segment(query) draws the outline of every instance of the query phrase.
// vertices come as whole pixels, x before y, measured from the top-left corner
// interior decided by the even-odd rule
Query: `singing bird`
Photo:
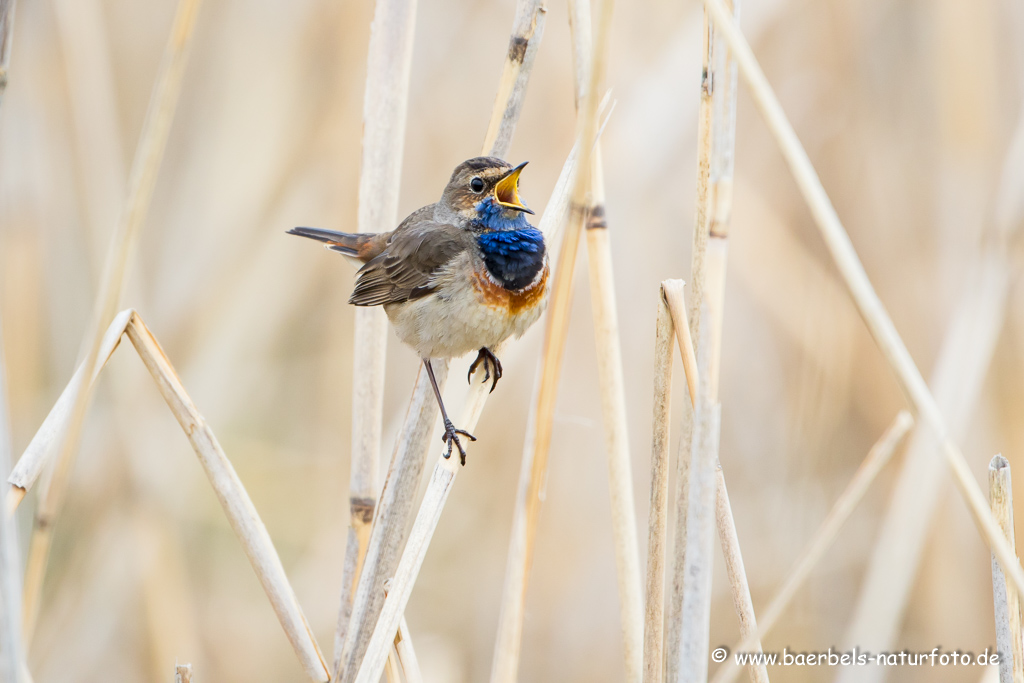
[[[352,234],[299,226],[287,232],[325,242],[325,246],[361,264],[349,303],[359,306],[383,306],[399,337],[421,356],[440,408],[445,430],[443,437],[449,458],[454,444],[464,466],[466,455],[458,436],[476,438],[464,430],[456,429],[448,416],[431,365],[431,358],[453,358],[477,349],[478,353],[469,370],[469,380],[481,362],[493,391],[502,374],[502,365],[491,349],[509,337],[522,335],[540,316],[547,302],[549,265],[543,234],[529,223],[525,215],[535,213],[520,201],[518,180],[526,162],[514,167],[497,157],[480,157],[467,160],[455,168],[439,202],[415,210],[394,231],[376,234]]]

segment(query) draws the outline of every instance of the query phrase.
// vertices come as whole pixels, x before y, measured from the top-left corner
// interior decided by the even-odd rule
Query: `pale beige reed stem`
[[[374,233],[390,230],[396,226],[415,28],[417,0],[377,0],[371,29],[363,113],[363,133],[357,232]],[[380,307],[356,307],[354,332],[351,467],[349,491],[350,523],[342,575],[342,593],[335,635],[333,671],[339,671],[352,609],[353,594],[367,549],[379,485],[378,481],[383,415],[383,400],[388,323],[386,315]]]
[[[674,337],[673,322],[661,287],[659,294],[656,328],[654,363],[654,387],[651,471],[651,486],[649,518],[643,660],[643,683],[661,683],[663,679],[665,575],[667,539],[671,402],[671,388],[673,365]]]
[[[138,316],[134,315],[125,331],[156,383],[161,394],[188,438],[205,471],[231,525],[242,545],[298,658],[310,679],[324,683],[330,678],[326,664],[289,582],[269,535],[242,483],[212,431],[198,411],[156,339]]]
[[[27,679],[27,668],[22,638],[21,598],[22,586],[17,532],[12,509],[5,505],[0,511],[0,604],[0,652],[3,656],[0,660],[0,669],[3,673],[3,679],[11,683],[21,683]],[[7,398],[6,361],[3,350],[3,328],[0,324],[0,473],[11,472],[12,447]],[[0,0],[0,105],[6,90],[13,39],[15,0]]]
[[[718,403],[726,271],[728,252],[728,235],[732,206],[732,189],[734,169],[737,80],[737,68],[726,45],[719,45],[712,32],[711,39],[714,45],[711,51],[711,74],[712,138],[706,191],[698,196],[698,202],[706,202],[706,207],[698,209],[698,217],[703,211],[705,224],[698,223],[696,228],[708,231],[694,245],[704,247],[704,254],[694,257],[695,264],[702,260],[705,273],[703,295],[709,311],[709,384],[712,403]],[[716,467],[716,522],[735,610],[737,614],[741,636],[747,639],[756,636],[757,623],[723,469],[719,461]],[[748,667],[751,683],[768,683],[769,679],[766,666],[762,664],[752,664]],[[739,0],[733,0],[731,6],[734,18],[739,21]],[[761,651],[760,641],[754,643],[754,649]],[[705,92],[702,86],[702,103]]]
[[[90,325],[83,341],[84,368],[95,368],[106,327],[116,314],[141,228],[145,220],[180,94],[187,57],[200,0],[180,0],[157,80],[150,101],[132,168],[128,197],[112,238]],[[34,523],[30,552],[31,561],[26,570],[25,591],[23,606],[26,640],[30,640],[38,611],[39,595],[52,537],[52,528],[61,507],[80,437],[81,429],[91,393],[91,382],[81,382],[75,392],[68,425],[62,436],[51,474],[41,495]]]
[[[5,507],[0,510],[0,671],[3,680],[12,683],[20,683],[25,660],[22,642],[21,605],[21,565],[16,526],[12,515]],[[6,364],[3,347],[3,328],[0,324],[0,472],[10,471],[11,453],[11,434],[7,399]]]
[[[703,0],[734,54],[755,102],[777,142],[806,201],[855,303],[887,361],[897,376],[918,414],[933,430],[939,439],[942,453],[982,535],[992,549],[1006,574],[1019,590],[1024,590],[1024,571],[1001,532],[959,448],[950,437],[940,409],[872,286],[842,225],[806,153],[795,134],[749,46],[720,0]]]
[[[1015,586],[1007,582],[994,554],[991,559],[997,651],[1004,654],[999,664],[1000,683],[1024,683],[1024,642],[1022,638],[1020,595]],[[992,512],[1011,547],[1015,550],[1011,472],[1009,462],[1001,455],[995,455],[989,464],[989,497]]]
[[[671,577],[665,633],[665,673],[667,683],[677,683],[679,679],[679,666],[683,635],[681,615],[684,588],[686,583],[685,566],[687,539],[687,525],[692,454],[691,450],[694,424],[694,409],[698,384],[696,360],[691,339],[684,295],[684,281],[677,279],[662,281],[662,292],[672,319],[677,343],[682,360],[690,401],[684,403],[684,417],[677,453],[675,493],[674,498],[675,518],[674,522],[671,567]]]
[[[611,246],[606,213],[603,168],[599,132],[595,131],[591,180],[584,230],[587,245],[589,278],[602,412],[607,451],[614,544],[620,604],[620,614],[627,682],[639,683],[643,675],[643,600],[630,450],[629,445],[625,391]],[[590,0],[575,0],[569,3],[577,72],[577,83],[589,82],[592,46]],[[577,98],[584,94],[577,89]]]
[[[406,683],[425,683],[411,638],[408,625],[403,615],[399,623],[399,627],[394,640],[394,647],[405,678]]]
[[[864,496],[879,473],[891,459],[898,447],[913,426],[913,419],[907,410],[899,412],[891,424],[872,447],[851,480],[844,489],[789,571],[781,587],[762,612],[754,635],[744,637],[730,649],[731,653],[752,651],[777,623],[797,592],[838,536],[840,530]],[[735,666],[723,665],[712,679],[712,683],[728,683],[735,680],[741,669]]]
[[[681,639],[676,670],[681,681],[706,681],[709,657],[712,571],[715,519],[715,469],[719,430],[720,406],[710,401],[708,331],[706,325],[702,330],[697,352],[701,364],[698,368],[700,377],[697,402],[694,409],[694,414],[686,521],[686,542],[683,559],[685,581],[682,588],[682,602],[679,614]],[[707,315],[706,305],[701,311],[702,318]],[[677,329],[683,321],[674,320]]]
[[[566,343],[573,277],[580,238],[587,215],[595,145],[597,132],[598,94],[603,88],[606,43],[610,18],[610,2],[604,0],[597,11],[597,34],[591,50],[580,47],[588,34],[580,30],[589,5],[577,2],[570,13],[573,22],[575,50],[577,54],[577,97],[581,104],[577,118],[578,157],[572,192],[571,211],[553,272],[553,282],[548,302],[541,366],[524,452],[511,533],[502,602],[491,673],[491,683],[512,683],[517,678],[527,586],[547,468],[558,383]],[[639,680],[642,651],[642,644],[626,642],[627,674],[631,680]],[[584,69],[579,54],[590,52],[589,69]],[[617,552],[617,559],[624,554]]]

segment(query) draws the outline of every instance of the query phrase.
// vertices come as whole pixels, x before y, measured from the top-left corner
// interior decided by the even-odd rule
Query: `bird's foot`
[[[458,437],[461,433],[472,441],[477,441],[476,437],[464,430],[456,429],[451,421],[447,417],[444,421],[445,432],[442,436],[442,441],[447,444],[447,453],[443,456],[447,459],[451,457],[453,445],[458,449],[460,456],[460,462],[464,467],[466,463],[466,453]]]
[[[503,372],[501,363],[495,354],[487,347],[483,347],[479,349],[477,358],[471,364],[467,377],[468,381],[472,382],[472,376],[479,364],[483,362],[485,373],[484,384],[493,377],[490,393],[494,390],[498,381],[502,376]],[[491,370],[493,367],[493,376]]]

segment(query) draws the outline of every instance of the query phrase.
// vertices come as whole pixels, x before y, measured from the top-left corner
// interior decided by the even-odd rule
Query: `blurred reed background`
[[[329,651],[337,615],[348,515],[353,309],[346,304],[355,272],[343,259],[283,234],[294,225],[355,229],[370,2],[206,0],[201,11],[169,144],[123,302],[141,312],[233,463],[268,528],[319,643]],[[1011,0],[906,2],[749,0],[741,22],[912,355],[928,378],[999,221],[998,186],[1024,98],[1024,10]],[[29,663],[35,681],[169,680],[175,658],[193,663],[198,681],[300,681],[305,677],[189,446],[135,353],[116,353],[98,386],[54,542]],[[755,608],[765,605],[861,460],[906,401],[848,297],[781,156],[741,84],[739,91],[735,190],[721,360],[722,457]],[[10,79],[0,114],[0,313],[13,453],[20,455],[73,372],[175,5],[174,0],[21,0],[16,17]],[[661,280],[689,276],[694,214],[702,9],[697,2],[619,2],[612,25],[607,79],[617,105],[602,138],[640,540],[646,540],[655,321]],[[625,676],[591,311],[582,249],[527,607],[520,681],[620,681]],[[474,433],[480,438],[443,515],[406,612],[426,681],[486,681],[490,671],[524,431],[543,332],[540,324],[504,352],[505,376]],[[513,1],[421,0],[418,10],[399,215],[435,201],[455,164],[479,153],[507,46]],[[989,553],[953,487],[944,484],[924,534],[923,555],[891,648],[983,650],[994,645]],[[958,439],[980,483],[995,452],[1024,472],[1024,304],[1013,276],[997,304],[991,349],[969,374]],[[880,475],[840,538],[764,645],[810,651],[844,644],[902,457]],[[553,0],[509,159],[531,161],[521,184],[526,201],[542,209],[575,137],[574,78],[566,3]],[[391,336],[388,347],[383,442],[386,456],[401,424],[420,360]],[[731,645],[739,634],[720,554],[716,557],[710,643]],[[974,681],[981,670],[900,669],[898,681]],[[458,415],[469,358],[453,362],[448,394]],[[824,680],[824,669],[773,669],[782,681]],[[676,371],[674,415],[679,423],[686,389]],[[1019,240],[1009,240],[1012,273],[1020,266]],[[18,516],[24,543],[31,515]]]

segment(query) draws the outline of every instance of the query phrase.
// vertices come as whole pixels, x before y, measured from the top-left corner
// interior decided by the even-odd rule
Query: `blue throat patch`
[[[497,230],[480,233],[477,237],[477,242],[489,272],[505,289],[514,290],[522,289],[532,283],[543,266],[546,248],[543,235],[540,231],[528,224],[524,219],[526,227],[522,229]]]
[[[496,202],[493,197],[487,197],[476,204],[475,208],[478,216],[476,223],[488,230],[500,231],[505,230],[514,230],[531,228],[524,212],[507,209]]]

